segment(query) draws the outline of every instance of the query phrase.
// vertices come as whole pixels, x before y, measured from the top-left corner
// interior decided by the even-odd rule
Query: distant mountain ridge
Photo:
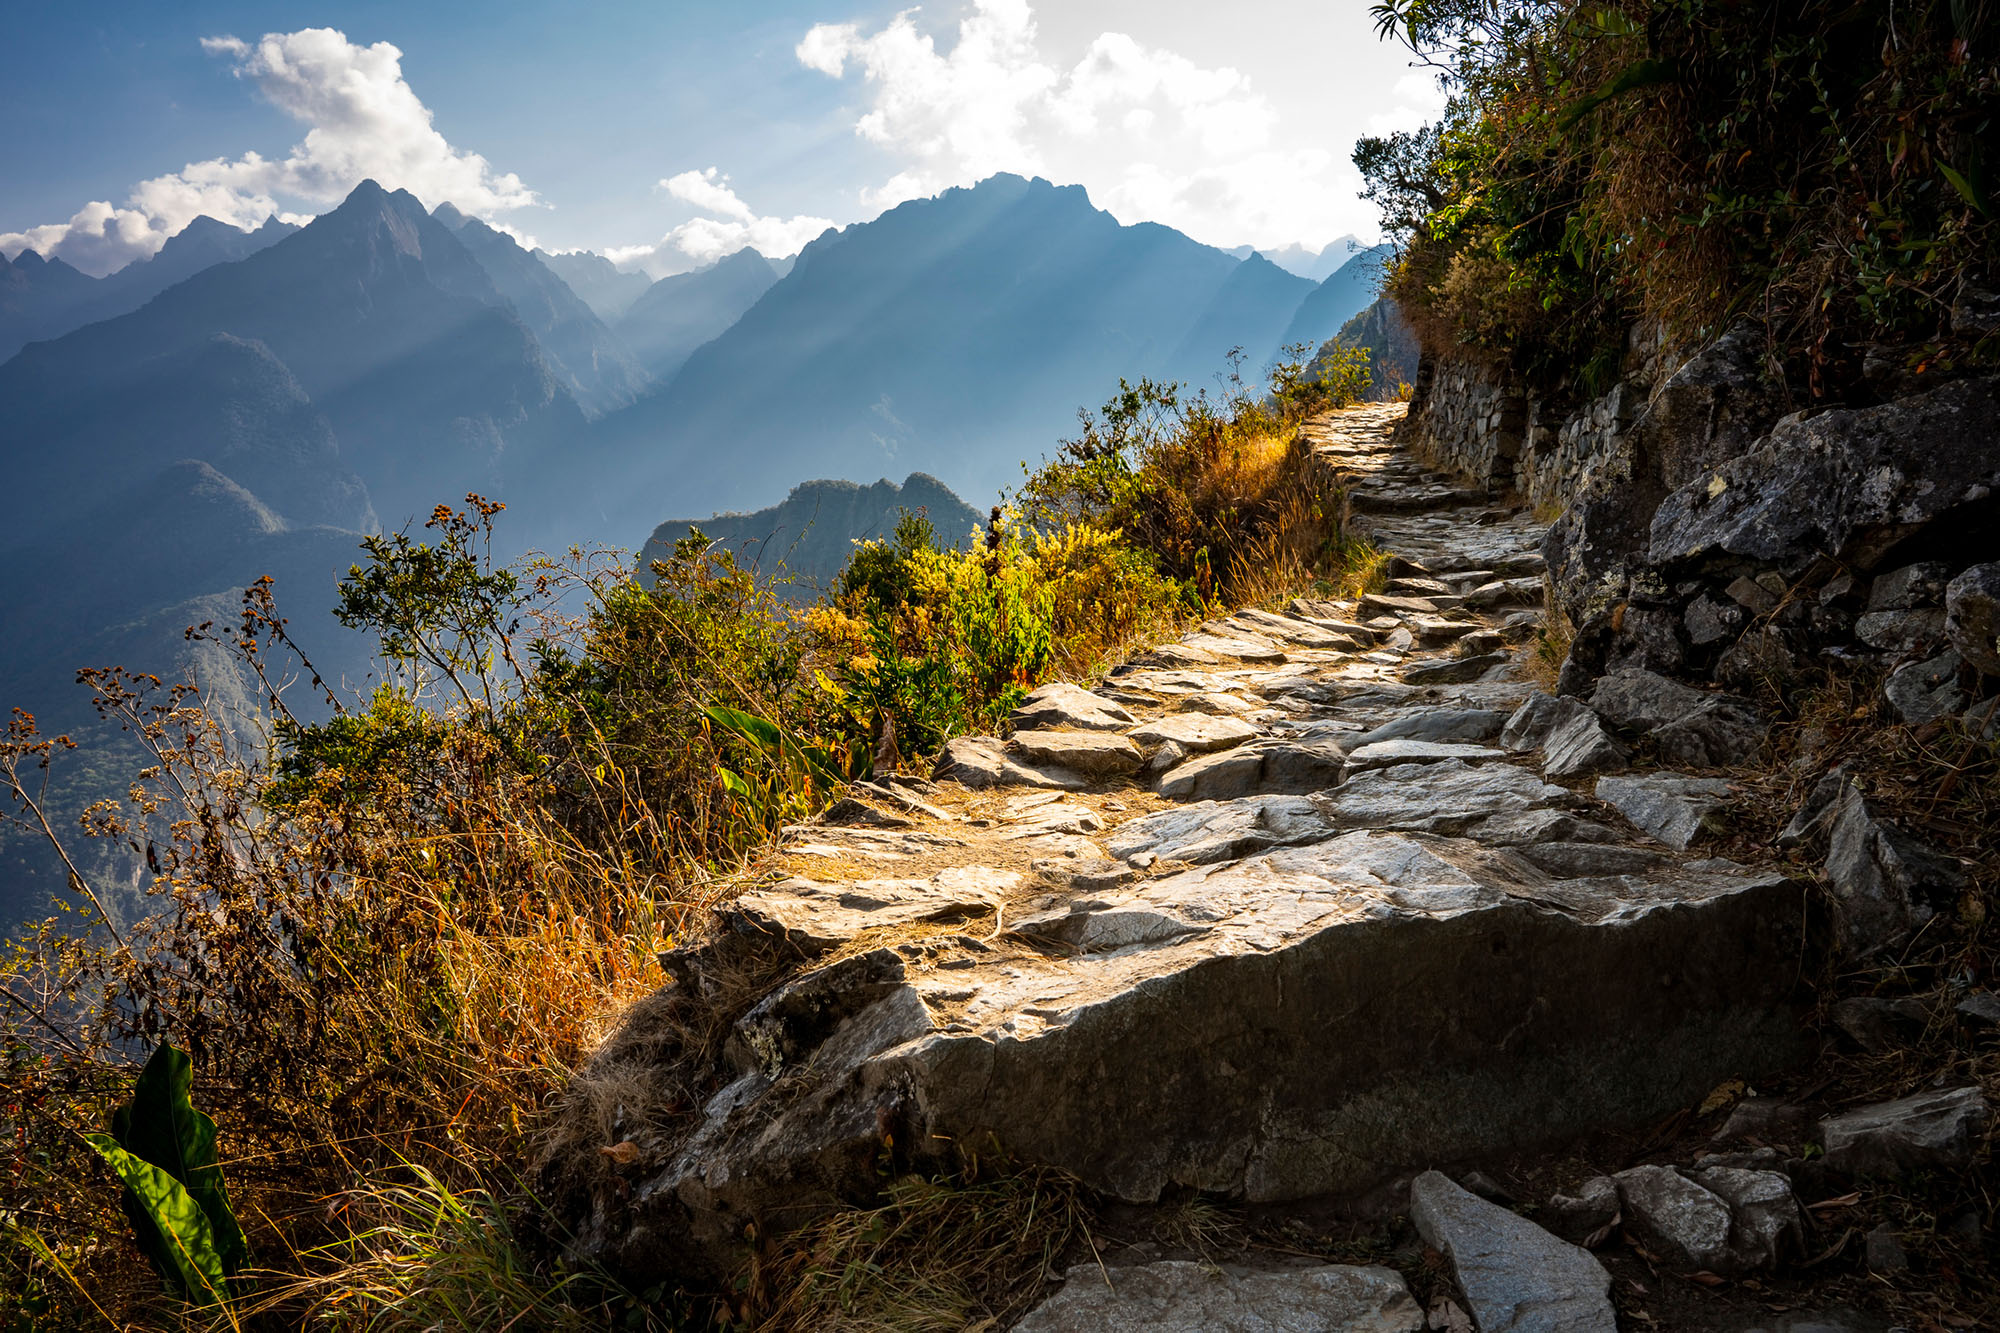
[[[576,497],[579,520],[615,536],[650,529],[653,514],[755,506],[788,476],[876,476],[889,469],[929,472],[978,506],[1020,478],[1020,461],[1039,457],[1072,427],[1077,407],[1102,403],[1122,378],[1149,376],[1209,386],[1232,346],[1244,349],[1246,375],[1257,375],[1286,341],[1318,346],[1373,297],[1365,282],[1312,284],[1258,257],[1243,261],[1155,223],[1126,227],[1091,204],[1083,189],[1003,174],[820,236],[800,253],[796,265],[718,336],[695,351],[672,381],[595,425],[589,449],[593,472],[621,477],[620,489]]]
[[[24,251],[10,264],[0,257],[0,363],[10,358],[28,342],[58,337],[77,328],[135,310],[161,292],[211,266],[244,258],[298,230],[297,226],[272,218],[250,233],[203,214],[169,239],[160,251],[102,278],[91,278],[58,259],[46,260],[33,251]]]
[[[805,598],[828,587],[851,558],[856,541],[883,539],[893,534],[904,511],[919,513],[928,520],[940,543],[964,548],[987,519],[932,476],[913,472],[899,487],[885,478],[865,487],[849,481],[817,480],[795,485],[782,503],[749,513],[716,514],[706,519],[674,519],[659,524],[643,547],[636,566],[640,581],[651,585],[651,565],[670,556],[674,545],[696,531],[733,551],[739,563],[766,576],[784,575],[794,580],[783,589],[796,598]]]
[[[535,254],[527,251],[507,235],[463,214],[447,201],[431,213],[466,246],[524,325],[534,333],[540,346],[568,390],[587,414],[598,415],[633,402],[650,384],[650,378],[625,346],[574,291]]]
[[[772,264],[755,250],[744,248],[702,269],[659,279],[633,301],[615,327],[643,368],[661,384],[669,383],[696,349],[724,333],[780,279]]]

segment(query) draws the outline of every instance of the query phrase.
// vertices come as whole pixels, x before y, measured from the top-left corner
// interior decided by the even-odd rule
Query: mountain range
[[[814,480],[795,486],[780,504],[747,513],[723,513],[703,519],[674,519],[659,524],[642,548],[636,567],[640,581],[651,586],[651,565],[668,557],[677,543],[695,532],[732,550],[739,564],[765,575],[789,580],[781,589],[788,596],[802,601],[829,587],[847,563],[857,541],[883,539],[893,534],[905,510],[925,517],[940,543],[964,548],[987,520],[936,479],[914,472],[900,486],[885,479],[866,486],[839,480]]]
[[[1124,376],[1208,383],[1236,348],[1254,375],[1285,341],[1321,342],[1370,301],[1379,275],[1358,257],[1317,285],[1255,254],[1242,259],[1157,225],[1122,226],[1075,188],[1003,174],[823,235],[787,264],[745,250],[697,272],[645,284],[594,256],[531,252],[486,223],[369,182],[303,228],[273,221],[252,233],[200,218],[149,260],[99,280],[26,251],[0,269],[0,462],[22,499],[0,544],[11,578],[0,634],[0,705],[35,707],[54,727],[89,723],[87,700],[70,684],[77,666],[119,663],[169,676],[215,650],[182,635],[190,622],[232,615],[242,587],[270,573],[295,630],[328,678],[365,685],[368,647],[326,615],[362,533],[407,525],[474,490],[506,501],[503,554],[580,542],[635,545],[667,515],[770,506],[803,478],[825,478],[778,503],[769,533],[738,533],[766,547],[812,504],[810,577],[829,578],[853,538],[877,534],[914,492],[954,537],[1072,426],[1077,407],[1104,401]]]

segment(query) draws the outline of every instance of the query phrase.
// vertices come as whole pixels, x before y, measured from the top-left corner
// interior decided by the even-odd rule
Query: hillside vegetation
[[[74,910],[33,930],[5,968],[5,1123],[16,1149],[0,1194],[0,1318],[13,1326],[538,1328],[677,1327],[692,1308],[676,1290],[626,1291],[604,1274],[565,1267],[533,1204],[532,1167],[574,1072],[617,1012],[667,985],[659,960],[774,830],[821,809],[847,780],[893,769],[956,734],[997,724],[1032,685],[1088,671],[1118,647],[1187,617],[1351,571],[1333,516],[1304,482],[1299,422],[1366,389],[1365,363],[1349,357],[1320,379],[1282,362],[1268,392],[1233,381],[1224,397],[1125,384],[969,551],[941,545],[923,517],[907,514],[891,538],[861,544],[826,599],[798,611],[697,531],[654,560],[647,585],[587,554],[510,569],[492,558],[505,507],[478,497],[437,509],[422,529],[365,538],[334,615],[377,639],[389,678],[367,699],[344,700],[299,660],[267,581],[248,590],[238,623],[214,635],[266,689],[262,737],[229,731],[194,686],[116,670],[85,673],[102,715],[135,735],[149,757],[125,799],[95,807],[85,832],[145,850],[150,915],[121,929],[98,910],[97,885],[78,874]],[[188,1053],[193,1102],[175,1124],[212,1116],[202,1207],[242,1225],[248,1253],[220,1247],[210,1268],[161,1257],[160,1221],[141,1263],[128,1218],[172,1216],[121,1206],[101,1131],[119,1105],[122,1144],[142,1113],[133,1060],[165,1043]],[[16,713],[0,762],[16,821],[69,849],[39,801],[75,747]],[[279,686],[294,671],[324,698],[326,721],[303,721]]]
[[[1496,4],[1481,0],[1390,0],[1374,8],[1382,28],[1446,77],[1453,94],[1443,119],[1421,131],[1360,140],[1354,156],[1389,227],[1406,240],[1387,287],[1430,349],[1466,352],[1512,366],[1546,390],[1566,384],[1599,393],[1615,378],[1632,321],[1649,320],[1671,340],[1690,343],[1744,318],[1757,322],[1770,358],[1799,402],[1871,401],[1885,380],[1992,362],[2000,346],[1961,315],[1965,281],[1991,280],[1996,244],[1993,179],[2000,82],[1978,4],[1947,0],[1924,3],[1717,3],[1713,0]]]

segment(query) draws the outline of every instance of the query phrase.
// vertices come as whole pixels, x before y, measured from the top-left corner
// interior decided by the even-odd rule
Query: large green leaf
[[[128,1214],[135,1204],[148,1225],[139,1229],[140,1243],[168,1283],[197,1303],[213,1303],[228,1296],[228,1281],[207,1214],[180,1181],[160,1167],[126,1150],[110,1135],[93,1133],[83,1136],[120,1176],[128,1195]]]
[[[113,1138],[123,1149],[169,1173],[199,1205],[206,1216],[225,1272],[234,1273],[247,1258],[247,1244],[230,1205],[217,1154],[215,1122],[192,1105],[192,1062],[187,1054],[164,1042],[152,1054],[134,1086],[132,1100],[113,1115]]]

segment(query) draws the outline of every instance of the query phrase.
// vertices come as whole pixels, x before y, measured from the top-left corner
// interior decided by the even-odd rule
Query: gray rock
[[[1458,604],[1459,598],[1448,595],[1431,597],[1395,596],[1369,594],[1359,598],[1357,614],[1365,618],[1384,615],[1430,615]]]
[[[1813,1118],[1806,1109],[1774,1098],[1752,1098],[1740,1100],[1711,1141],[1722,1144],[1753,1140],[1765,1144],[1798,1144],[1813,1129]]]
[[[1718,1272],[1739,1271],[1731,1253],[1732,1213],[1728,1200],[1670,1167],[1654,1165],[1632,1168],[1615,1175],[1626,1220],[1674,1266]]]
[[[1481,1333],[1616,1333],[1616,1319],[1609,1299],[1610,1275],[1588,1251],[1564,1241],[1505,1208],[1471,1194],[1437,1171],[1426,1171],[1411,1184],[1411,1218],[1422,1237],[1451,1261],[1454,1275]]]
[[[1040,768],[1056,768],[1098,778],[1136,773],[1144,762],[1144,756],[1133,741],[1123,736],[1102,732],[1084,731],[1046,730],[1017,732],[1007,747],[1030,764]]]
[[[1954,899],[1966,879],[1954,860],[1880,817],[1856,787],[1845,786],[1834,814],[1825,871],[1826,887],[1833,901],[1840,940],[1846,950],[1862,957],[1900,944],[1935,915],[1934,901]]]
[[[1044,685],[1029,694],[1011,716],[1011,723],[1015,730],[1042,730],[1047,729],[1116,731],[1132,725],[1136,719],[1126,708],[1104,697],[1069,683],[1053,682]]]
[[[1062,1289],[1013,1325],[1015,1333],[1221,1333],[1226,1329],[1251,1333],[1421,1333],[1424,1314],[1398,1275],[1387,1269],[1327,1265],[1263,1271],[1177,1261],[1105,1269],[1094,1263],[1071,1267]]]
[[[1216,635],[1204,633],[1186,636],[1179,642],[1182,647],[1220,659],[1231,659],[1254,663],[1282,663],[1288,660],[1286,654],[1267,639],[1246,634]]]
[[[1432,685],[1462,683],[1478,680],[1487,672],[1512,660],[1508,654],[1492,653],[1478,656],[1425,663],[1406,669],[1403,674],[1404,682],[1417,685]]]
[[[1836,1001],[1828,1012],[1834,1023],[1864,1051],[1871,1054],[1885,1054],[1908,1047],[1929,1021],[1931,1011],[1920,1001],[1911,997],[1892,999],[1855,996]]]
[[[1148,855],[1155,861],[1180,861],[1192,864],[1207,864],[1236,859],[1279,846],[1325,838],[1333,831],[1312,801],[1304,796],[1282,795],[1242,798],[1226,801],[1205,800],[1179,809],[1167,810],[1125,822],[1102,841],[1108,854],[1126,862]]]
[[[741,894],[723,910],[735,931],[780,939],[806,955],[819,954],[852,940],[867,930],[920,922],[950,921],[993,912],[1020,883],[1020,874],[974,866],[950,868],[927,879],[883,878],[844,883],[827,883],[796,877]]]
[[[1486,742],[1499,735],[1509,716],[1497,710],[1435,708],[1409,713],[1364,733],[1356,741],[1357,746],[1383,741],[1401,739],[1431,742]]]
[[[1079,790],[1089,785],[1085,777],[1072,771],[1037,767],[1019,762],[1007,753],[1005,743],[994,737],[958,737],[946,742],[934,767],[932,779],[939,782],[952,781],[974,789],[1010,786]]]
[[[1988,1107],[1978,1086],[1920,1094],[1855,1110],[1824,1120],[1821,1126],[1827,1166],[1849,1175],[1885,1177],[1924,1168],[1959,1169],[1968,1165],[1987,1125]]]
[[[1943,608],[1867,612],[1856,621],[1855,634],[1865,644],[1889,652],[1903,654],[1927,650],[1944,638],[1946,614]]]
[[[1954,1007],[1954,1012],[1975,1025],[1987,1027],[2000,1027],[2000,994],[1989,992],[1977,992],[1967,996]]]
[[[1778,1171],[1716,1166],[1691,1172],[1692,1180],[1727,1203],[1732,1220],[1724,1267],[1716,1271],[1755,1271],[1776,1267],[1783,1259],[1803,1252],[1805,1232],[1803,1215],[1788,1178]]]
[[[1542,604],[1545,588],[1539,577],[1492,581],[1473,588],[1464,595],[1464,606],[1474,609],[1487,609],[1505,606],[1536,606]]]
[[[1500,734],[1501,743],[1513,751],[1540,749],[1552,729],[1584,706],[1571,699],[1560,699],[1534,690],[1507,720]]]
[[[1747,762],[1762,752],[1768,727],[1759,712],[1746,701],[1726,695],[1715,695],[1693,690],[1650,671],[1626,669],[1599,680],[1590,704],[1605,721],[1645,734],[1655,743],[1663,760],[1671,764],[1696,767],[1731,766]]]
[[[1729,793],[1729,784],[1722,779],[1700,778],[1665,772],[1630,776],[1602,776],[1594,787],[1597,798],[1613,806],[1640,830],[1678,851],[1684,851],[1699,839],[1712,833],[1718,824],[1718,813]]]
[[[1763,616],[1776,610],[1780,602],[1780,596],[1749,577],[1745,576],[1734,580],[1724,589],[1724,593],[1740,607],[1754,615]]]
[[[1413,763],[1425,764],[1451,760],[1475,763],[1509,758],[1508,751],[1473,744],[1406,739],[1372,741],[1347,753],[1347,770],[1350,775],[1373,769]]]
[[[1576,778],[1623,768],[1630,760],[1630,751],[1606,731],[1595,713],[1577,704],[1570,717],[1550,733],[1545,742],[1544,776],[1551,779]]]
[[[2000,675],[2000,561],[1970,566],[1951,581],[1946,590],[1946,632],[1952,644],[1966,661],[1987,675]]]
[[[1647,561],[1657,567],[1717,554],[1782,566],[1810,552],[1852,567],[1869,568],[1902,540],[1963,506],[1977,504],[2000,489],[2000,451],[1993,448],[1994,422],[2000,419],[1995,380],[1963,380],[1876,407],[1836,410],[1779,421],[1760,446],[1719,465],[1710,476],[1692,478],[1668,495],[1651,518]]]
[[[1690,603],[1683,617],[1691,642],[1697,646],[1705,646],[1724,640],[1740,628],[1744,620],[1744,613],[1736,607],[1719,602],[1709,596],[1703,596]]]
[[[1670,859],[1666,853],[1647,848],[1606,843],[1547,841],[1521,845],[1519,855],[1547,873],[1563,878],[1589,878],[1645,872],[1663,866]]]
[[[1805,803],[1794,815],[1776,839],[1776,846],[1787,849],[1818,843],[1826,837],[1840,806],[1844,793],[1851,784],[1845,767],[1835,767],[1820,778],[1809,794]]]
[[[1575,805],[1575,798],[1563,789],[1544,782],[1527,770],[1505,763],[1471,764],[1448,760],[1432,764],[1399,766],[1362,773],[1316,798],[1315,805],[1332,830],[1371,828],[1446,833],[1462,833],[1495,816]]]
[[[1578,1245],[1591,1247],[1602,1242],[1620,1218],[1620,1200],[1616,1182],[1608,1176],[1598,1176],[1585,1180],[1574,1196],[1558,1194],[1549,1200],[1550,1230],[1564,1239]]]
[[[1184,712],[1147,723],[1127,733],[1136,744],[1147,748],[1168,743],[1176,744],[1187,754],[1210,753],[1233,748],[1259,735],[1256,727],[1238,718],[1198,712]]]
[[[1945,589],[1951,574],[1950,567],[1940,562],[1923,562],[1902,567],[1879,575],[1872,582],[1866,607],[1869,612],[1895,611],[1942,604],[1945,598]]]
[[[1159,794],[1173,800],[1222,800],[1257,794],[1297,794],[1329,788],[1341,780],[1346,760],[1339,745],[1330,741],[1254,741],[1228,751],[1195,757],[1171,769],[1159,780]]]
[[[1868,1232],[1865,1238],[1864,1254],[1866,1267],[1869,1273],[1887,1275],[1905,1273],[1910,1267],[1908,1255],[1891,1224],[1884,1222]]]

